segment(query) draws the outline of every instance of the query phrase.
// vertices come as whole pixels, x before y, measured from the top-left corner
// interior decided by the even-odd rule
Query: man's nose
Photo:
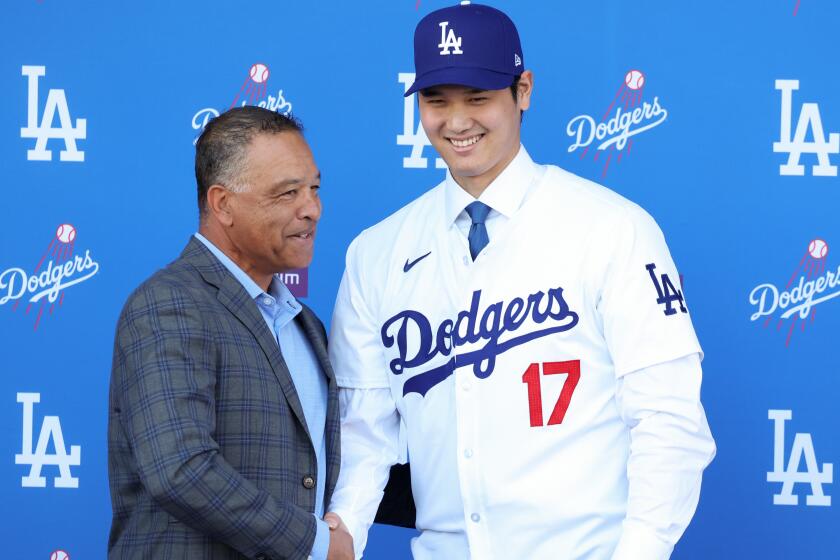
[[[473,126],[473,122],[468,113],[459,107],[453,107],[447,116],[446,126],[453,134],[459,134],[468,130]]]
[[[306,189],[301,198],[297,214],[299,219],[310,219],[314,221],[318,221],[322,211],[322,204],[317,189]]]

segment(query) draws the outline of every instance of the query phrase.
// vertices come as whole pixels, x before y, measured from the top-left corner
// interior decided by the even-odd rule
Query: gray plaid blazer
[[[178,259],[143,283],[128,299],[117,324],[109,400],[108,447],[109,480],[113,513],[108,549],[109,559],[299,559],[308,557],[315,538],[315,476],[326,476],[325,508],[329,503],[339,471],[340,451],[337,387],[327,355],[324,326],[307,306],[295,319],[307,336],[329,381],[326,425],[327,473],[318,473],[316,457],[296,390],[275,338],[244,288],[201,242],[192,238]]]

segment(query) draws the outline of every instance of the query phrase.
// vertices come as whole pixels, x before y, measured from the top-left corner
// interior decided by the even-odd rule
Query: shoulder
[[[412,253],[412,247],[421,245],[428,240],[435,225],[443,220],[443,183],[425,192],[419,197],[376,224],[364,230],[353,240],[348,251],[348,264],[357,261],[367,262],[388,261],[394,252],[403,252]]]
[[[540,194],[552,201],[545,207],[562,208],[563,216],[576,216],[579,220],[584,220],[592,227],[612,235],[616,232],[626,232],[631,231],[660,232],[659,228],[652,216],[639,205],[605,186],[576,175],[553,165],[546,166],[545,185]]]
[[[181,313],[185,315],[198,309],[197,301],[206,298],[209,293],[206,285],[198,271],[183,258],[179,258],[157,271],[139,285],[128,297],[120,315],[120,324],[137,319],[138,317],[173,311]]]

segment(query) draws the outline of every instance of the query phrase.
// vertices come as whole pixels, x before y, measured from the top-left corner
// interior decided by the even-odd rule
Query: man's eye
[[[481,97],[474,97],[470,100],[472,101],[475,102],[483,102],[487,100],[488,98],[484,96],[479,96]]]

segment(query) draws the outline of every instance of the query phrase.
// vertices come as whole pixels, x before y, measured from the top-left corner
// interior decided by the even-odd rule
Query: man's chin
[[[311,264],[312,259],[312,255],[307,256],[302,256],[297,258],[289,259],[284,260],[283,264],[279,268],[279,274],[283,274],[283,273],[301,269],[306,268]]]
[[[457,179],[460,178],[470,179],[481,176],[483,174],[488,170],[474,166],[468,166],[458,165],[457,162],[452,162],[456,165],[447,165],[453,177]]]

